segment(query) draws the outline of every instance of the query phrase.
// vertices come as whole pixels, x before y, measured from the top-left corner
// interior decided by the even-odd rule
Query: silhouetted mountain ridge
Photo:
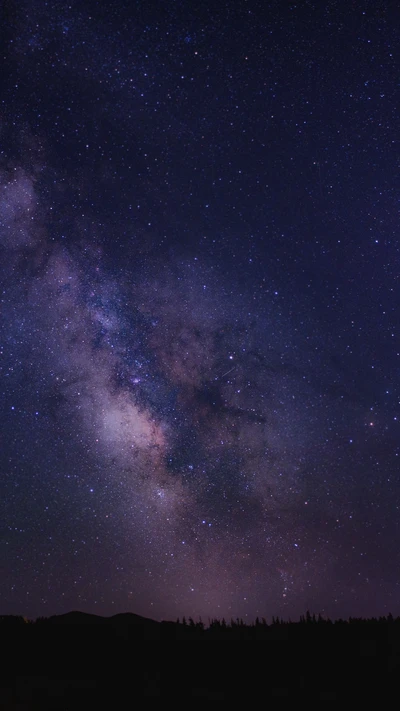
[[[119,613],[110,617],[105,617],[89,613],[78,611],[73,611],[59,615],[55,615],[48,618],[48,622],[53,624],[70,625],[111,625],[115,626],[138,625],[149,625],[158,626],[160,623],[154,620],[130,612],[124,613]]]

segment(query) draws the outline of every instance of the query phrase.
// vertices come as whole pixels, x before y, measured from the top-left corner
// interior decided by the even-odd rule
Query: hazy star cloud
[[[37,236],[37,230],[34,225],[36,202],[33,179],[20,168],[8,173],[0,172],[0,244],[10,249],[16,250],[22,247],[31,247],[36,244]]]

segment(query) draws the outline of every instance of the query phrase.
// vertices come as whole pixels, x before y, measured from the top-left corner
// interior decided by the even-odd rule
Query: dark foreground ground
[[[97,709],[133,709],[139,699],[155,697],[174,701],[196,699],[261,704],[271,699],[284,702],[296,700],[341,703],[350,701],[387,702],[396,697],[400,678],[400,620],[389,619],[333,623],[312,621],[293,624],[260,624],[248,627],[235,622],[233,626],[215,623],[208,629],[193,624],[158,623],[131,615],[105,619],[74,613],[29,625],[21,620],[0,619],[0,637],[4,661],[1,667],[0,684],[0,711],[69,711]]]

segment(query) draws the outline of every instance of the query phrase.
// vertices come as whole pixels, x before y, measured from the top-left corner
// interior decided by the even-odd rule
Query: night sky
[[[393,2],[210,0],[197,3],[152,0],[111,2],[18,0],[2,3],[0,94],[0,410],[0,613],[36,617],[78,609],[107,616],[126,610],[158,619],[182,617],[297,617],[308,609],[330,616],[400,614],[400,418],[399,75],[400,16]]]

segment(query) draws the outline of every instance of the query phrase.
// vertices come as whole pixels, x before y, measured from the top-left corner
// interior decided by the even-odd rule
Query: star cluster
[[[88,2],[9,3],[1,21],[7,32],[1,81],[0,166],[1,413],[0,506],[1,612],[36,616],[79,608],[104,614],[128,610],[158,618],[187,615],[209,617],[297,616],[307,609],[332,615],[397,613],[399,607],[398,550],[400,392],[398,386],[399,346],[397,144],[395,91],[398,83],[398,34],[389,3],[350,7],[345,3],[228,3],[221,6],[119,2],[103,9]]]

